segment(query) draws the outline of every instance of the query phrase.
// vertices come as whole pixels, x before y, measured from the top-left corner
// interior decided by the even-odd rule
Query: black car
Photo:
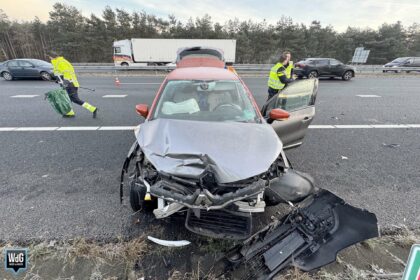
[[[41,78],[44,80],[51,80],[53,76],[53,68],[52,64],[42,60],[34,59],[12,59],[4,62],[0,64],[0,76],[4,78],[5,80],[10,81],[16,78]]]
[[[299,78],[308,77],[306,78],[329,77],[340,77],[344,80],[347,81],[354,77],[355,77],[355,70],[352,66],[346,65],[339,61],[335,59],[331,58],[307,58],[300,61],[295,64],[294,72]]]
[[[418,67],[418,70],[406,70],[407,74],[408,73],[412,71],[420,71],[420,57],[400,57],[388,63],[383,66],[384,67],[383,72],[392,72],[399,73],[401,70],[397,68],[402,67]]]

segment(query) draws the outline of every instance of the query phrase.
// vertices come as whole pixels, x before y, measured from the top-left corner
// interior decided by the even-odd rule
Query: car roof
[[[228,70],[223,68],[211,67],[186,67],[184,68],[178,68],[172,71],[167,77],[168,80],[239,80],[238,76],[232,72]]]
[[[333,59],[338,60],[334,58],[306,58],[303,60],[320,60]]]
[[[19,60],[34,61],[42,61],[46,62],[45,60],[30,58],[18,58],[16,59],[9,60],[7,61]]]

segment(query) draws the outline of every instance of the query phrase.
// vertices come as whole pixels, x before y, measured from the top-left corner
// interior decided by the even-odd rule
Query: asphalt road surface
[[[130,127],[138,124],[143,120],[135,112],[135,104],[142,103],[150,104],[163,78],[158,76],[120,77],[121,85],[116,88],[113,77],[82,76],[80,80],[82,86],[97,89],[94,93],[81,89],[80,97],[99,107],[98,119],[92,119],[91,114],[81,107],[75,107],[76,119],[64,119],[57,115],[43,98],[43,93],[56,87],[54,83],[27,80],[7,82],[0,80],[0,240],[21,240],[74,238],[78,236],[106,240],[140,234],[145,227],[132,222],[133,216],[129,206],[119,204],[119,179],[121,166],[129,148],[135,139]],[[315,178],[317,186],[331,190],[351,204],[365,208],[377,214],[381,226],[385,228],[403,224],[415,229],[420,226],[419,208],[420,190],[420,78],[413,76],[359,77],[349,82],[338,80],[321,80],[316,106],[317,112],[312,128],[308,130],[304,145],[287,153],[296,169],[309,173]],[[261,77],[245,77],[245,81],[261,106],[266,98],[266,79]],[[56,128],[71,127],[76,130],[61,131]],[[90,130],[80,130],[80,126],[90,126]],[[100,126],[110,130],[98,130]],[[25,131],[9,131],[18,128]]]

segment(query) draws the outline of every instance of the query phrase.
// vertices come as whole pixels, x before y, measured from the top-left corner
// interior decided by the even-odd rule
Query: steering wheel
[[[233,109],[241,114],[242,114],[243,110],[242,109],[239,105],[232,103],[222,103],[224,104],[220,104],[216,106],[213,110],[214,111],[216,111],[224,107],[229,107]]]

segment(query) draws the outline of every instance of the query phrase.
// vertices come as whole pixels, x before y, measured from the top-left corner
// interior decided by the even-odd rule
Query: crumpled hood
[[[197,178],[202,174],[206,167],[210,167],[214,172],[219,183],[227,183],[245,179],[265,172],[280,154],[283,145],[275,132],[269,124],[230,122],[210,122],[166,119],[157,119],[151,121],[147,121],[142,124],[136,137],[141,148],[147,158],[157,170],[182,177]]]

